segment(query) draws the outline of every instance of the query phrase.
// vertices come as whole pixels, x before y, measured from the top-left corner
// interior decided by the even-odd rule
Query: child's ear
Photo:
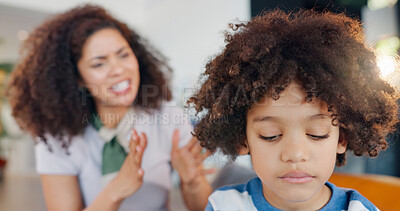
[[[341,130],[340,129],[339,140],[337,148],[337,152],[338,154],[342,154],[345,153],[345,152],[347,148],[347,142],[344,132]]]
[[[241,155],[248,155],[250,151],[248,145],[247,140],[245,140],[243,144],[242,143],[238,150],[238,154]]]

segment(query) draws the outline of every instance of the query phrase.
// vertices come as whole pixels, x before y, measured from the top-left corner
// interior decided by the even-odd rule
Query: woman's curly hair
[[[231,24],[233,32],[225,34],[226,47],[222,52],[206,65],[206,70],[203,76],[205,81],[197,92],[189,99],[188,104],[193,103],[201,119],[195,128],[194,134],[200,141],[202,146],[213,152],[218,148],[234,160],[238,154],[237,149],[244,144],[246,137],[246,116],[248,111],[253,105],[267,95],[276,100],[280,94],[291,82],[296,82],[306,90],[306,102],[310,102],[314,99],[318,98],[327,103],[329,112],[332,118],[332,124],[340,126],[341,134],[347,142],[347,149],[354,151],[355,155],[360,156],[364,154],[374,157],[382,150],[387,149],[386,135],[394,130],[394,125],[398,122],[396,101],[398,96],[396,90],[386,82],[380,78],[374,51],[365,44],[362,27],[359,22],[342,14],[301,10],[288,14],[277,9],[272,11],[266,12],[247,23]],[[345,154],[337,155],[337,165],[345,165]]]
[[[125,24],[115,19],[101,7],[90,5],[84,5],[70,10],[47,21],[33,31],[23,46],[21,52],[22,57],[12,74],[8,89],[8,94],[14,116],[21,127],[46,142],[45,135],[49,134],[63,140],[63,147],[68,148],[72,136],[81,133],[88,123],[87,119],[95,112],[94,100],[87,90],[78,85],[79,74],[77,65],[82,53],[82,48],[88,37],[100,29],[113,28],[119,31],[128,42],[138,60],[140,73],[140,83],[137,97],[134,104],[148,110],[160,108],[162,101],[171,99],[171,92],[167,85],[168,81],[167,75],[172,71],[166,63],[166,59],[150,46]],[[152,97],[143,95],[142,88],[145,84],[158,88],[158,94]]]

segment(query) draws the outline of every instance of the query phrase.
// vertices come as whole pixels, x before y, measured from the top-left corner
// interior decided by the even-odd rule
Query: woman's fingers
[[[216,169],[212,168],[210,169],[203,169],[202,171],[202,175],[206,175],[211,174],[216,172]]]
[[[147,137],[142,133],[140,137],[136,130],[132,128],[132,134],[131,139],[129,145],[129,152],[125,160],[123,165],[120,170],[117,177],[118,181],[124,185],[124,190],[128,191],[127,195],[131,195],[132,193],[136,192],[138,188],[142,185],[143,181],[144,171],[141,167],[141,163],[143,152],[146,147],[147,143]]]
[[[171,152],[174,153],[174,152],[179,150],[179,141],[180,139],[179,130],[177,129],[175,130],[174,131],[172,139],[172,148]]]
[[[195,146],[192,147],[190,151],[194,156],[200,155],[201,151],[202,153],[202,148],[199,143],[196,143]]]
[[[147,137],[145,133],[141,133],[140,139],[139,143],[140,143],[136,148],[137,153],[134,156],[135,163],[137,164],[139,169],[138,170],[138,178],[141,179],[142,179],[144,174],[144,170],[141,168],[141,164],[143,156],[144,151],[147,146]]]
[[[198,142],[198,139],[195,137],[193,137],[190,141],[184,148],[187,148],[190,152],[194,146],[195,147]]]
[[[141,168],[138,169],[138,175],[137,173],[138,179],[142,179],[144,174],[144,170]]]
[[[203,148],[200,145],[200,143],[198,143],[193,147],[192,148],[190,152],[194,156],[198,163],[201,163],[208,157],[212,154],[210,151],[206,150],[203,152]]]
[[[135,154],[136,148],[140,142],[139,137],[136,130],[134,129],[132,129],[132,133],[131,138],[129,145],[129,148],[132,153]]]
[[[133,158],[133,162],[140,168],[144,150],[147,146],[147,137],[145,133],[141,133],[140,137],[135,129],[132,129],[132,134],[131,139],[129,144],[130,152],[129,154],[131,154]]]
[[[143,153],[147,145],[147,135],[146,137],[145,133],[141,133],[140,139],[139,143],[141,143],[137,146],[136,147],[136,152],[138,152],[134,155],[135,163],[138,164],[140,167],[141,165],[143,155]]]
[[[142,132],[140,138],[141,136],[140,143],[140,144],[143,148],[144,150],[146,148],[147,144],[147,135],[146,134]]]
[[[187,158],[187,162],[190,160],[194,160],[194,164],[195,162],[197,165],[202,163],[205,159],[211,155],[212,153],[209,151],[208,150],[203,153],[203,149],[200,144],[196,138],[192,138],[191,140],[185,147],[181,148],[181,153]]]
[[[212,154],[210,151],[206,150],[205,152],[200,155],[200,159],[199,159],[201,163],[208,157]]]

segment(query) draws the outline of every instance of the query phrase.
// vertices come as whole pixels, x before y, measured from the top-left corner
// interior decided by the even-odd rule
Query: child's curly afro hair
[[[213,152],[218,148],[233,159],[238,155],[237,149],[244,144],[246,137],[246,116],[249,109],[266,95],[270,95],[273,99],[278,99],[280,94],[290,83],[294,81],[303,87],[307,94],[305,101],[310,103],[313,99],[318,98],[326,102],[332,118],[332,124],[338,125],[347,142],[347,149],[353,151],[358,156],[365,154],[374,157],[387,147],[386,137],[393,129],[398,120],[397,115],[397,92],[393,87],[379,77],[379,70],[376,63],[376,56],[372,48],[367,47],[361,26],[359,22],[344,15],[327,12],[320,12],[302,10],[288,14],[277,9],[253,18],[249,23],[231,24],[232,33],[225,33],[227,44],[223,52],[206,65],[206,70],[203,76],[205,81],[197,92],[189,99],[188,103],[193,103],[197,112],[206,112],[195,128],[194,134],[200,141],[202,146]],[[337,155],[337,165],[345,165],[345,155]]]

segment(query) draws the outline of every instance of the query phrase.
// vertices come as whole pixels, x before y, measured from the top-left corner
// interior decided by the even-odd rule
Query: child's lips
[[[299,184],[311,182],[315,177],[305,172],[301,171],[294,171],[290,172],[285,174],[285,175],[278,177],[280,179],[285,182],[293,184]]]

